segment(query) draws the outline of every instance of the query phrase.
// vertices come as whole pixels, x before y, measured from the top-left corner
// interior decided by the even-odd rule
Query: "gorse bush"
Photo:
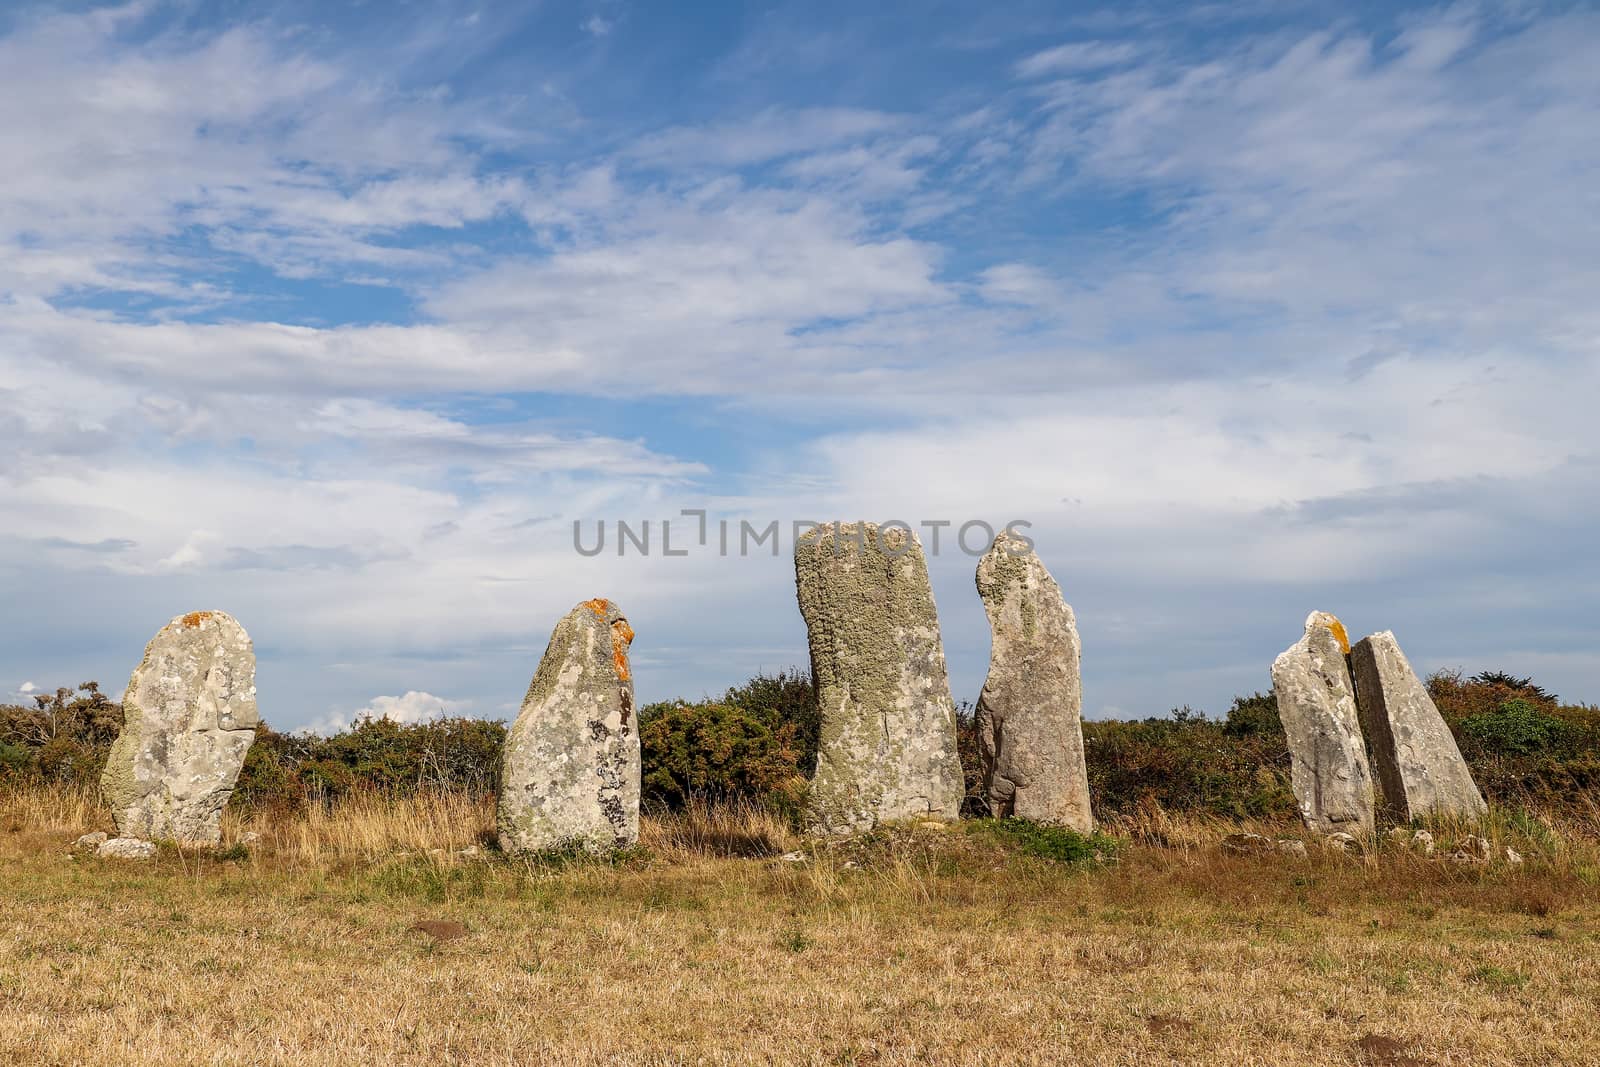
[[[1567,722],[1544,710],[1530,700],[1519,698],[1505,701],[1492,711],[1472,715],[1460,720],[1457,731],[1462,743],[1479,756],[1523,756],[1539,754],[1564,754],[1570,740],[1576,732]]]
[[[98,684],[93,681],[35,696],[35,707],[0,706],[0,776],[67,783],[97,779],[110,747],[122,726],[122,707],[101,693]]]
[[[478,796],[496,792],[506,727],[500,722],[466,718],[445,718],[403,725],[384,718],[366,718],[328,737],[280,733],[263,724],[257,728],[255,741],[247,755],[234,796],[235,804],[297,807],[313,800],[333,800],[362,790],[402,796],[424,791],[461,791]]]
[[[659,808],[679,809],[696,797],[723,800],[736,799],[766,803],[783,812],[795,813],[803,800],[806,781],[815,770],[820,723],[815,694],[808,678],[796,671],[757,676],[744,686],[729,689],[721,700],[696,703],[677,701],[645,705],[639,713],[644,801]]]
[[[1090,789],[1096,814],[1110,816],[1151,807],[1231,818],[1294,819],[1296,808],[1289,781],[1290,760],[1274,694],[1255,693],[1236,698],[1221,721],[1185,706],[1157,719],[1084,722]],[[680,811],[699,801],[738,801],[790,819],[798,812],[816,764],[821,714],[807,673],[794,670],[756,677],[712,700],[662,702],[639,709],[644,801],[653,808]],[[449,718],[409,724],[369,718],[326,737],[258,728],[231,802],[237,807],[304,807],[375,794],[398,796],[445,792],[478,799],[495,793],[506,732],[503,722]],[[1485,796],[1498,804],[1557,808],[1581,806],[1600,789],[1600,707],[1564,704],[1530,679],[1499,672],[1433,674],[1426,682]],[[35,707],[0,706],[0,783],[29,781],[96,786],[109,749],[122,724],[122,708],[91,682],[34,698]],[[984,815],[973,708],[964,703],[957,708],[957,740],[967,793],[966,814]]]
[[[1154,805],[1170,811],[1193,811],[1238,818],[1290,817],[1297,810],[1289,783],[1289,754],[1281,727],[1270,733],[1261,726],[1259,705],[1252,705],[1250,730],[1241,732],[1237,722],[1216,722],[1189,708],[1175,709],[1170,717],[1130,721],[1088,721],[1083,724],[1092,803],[1097,814],[1108,815]]]
[[[755,713],[731,703],[692,704],[679,702],[651,705],[641,710],[640,736],[644,765],[642,787],[646,802],[675,810],[697,795],[712,799],[771,799],[790,808],[798,802],[806,780],[799,770],[800,751],[793,722],[774,726]]]

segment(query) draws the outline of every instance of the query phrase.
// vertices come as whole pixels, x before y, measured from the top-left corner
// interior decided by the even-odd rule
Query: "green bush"
[[[727,689],[721,700],[692,703],[680,700],[647,705],[639,710],[644,799],[650,806],[680,808],[692,796],[764,802],[787,814],[795,814],[802,801],[807,781],[815,769],[821,722],[815,691],[808,674],[793,669],[773,675],[759,674],[744,685]]]
[[[1519,755],[1552,754],[1565,751],[1573,732],[1563,720],[1543,710],[1531,701],[1519,698],[1505,701],[1492,712],[1476,714],[1462,719],[1457,728],[1461,739],[1475,755]]]
[[[62,782],[97,781],[110,747],[122,725],[122,707],[101,693],[96,682],[83,682],[75,689],[63,687],[50,694],[35,695],[35,707],[31,709],[13,705],[0,706],[0,761],[0,776]]]
[[[1275,693],[1262,694],[1257,692],[1247,696],[1236,696],[1226,716],[1223,732],[1230,737],[1275,737],[1284,734]]]
[[[0,742],[0,780],[10,777],[21,777],[33,766],[33,752],[26,747],[5,742]]]
[[[1239,734],[1187,707],[1174,710],[1170,717],[1130,721],[1092,721],[1083,723],[1092,802],[1097,815],[1105,816],[1154,805],[1170,811],[1193,811],[1237,818],[1292,817],[1297,808],[1289,785],[1289,755],[1282,731]]]
[[[232,801],[237,805],[296,806],[313,799],[330,800],[364,789],[400,796],[420,791],[457,790],[481,795],[496,792],[506,729],[503,723],[469,718],[448,718],[405,724],[379,718],[367,718],[331,736],[277,733],[264,724],[257,728],[256,739],[248,753]]]
[[[797,740],[798,729],[794,721],[774,724],[757,711],[731,703],[692,704],[677,702],[646,706],[640,714],[644,797],[647,803],[677,809],[695,795],[718,799],[746,799],[773,803],[782,810],[793,810],[801,799],[806,778],[800,772],[801,749]]]

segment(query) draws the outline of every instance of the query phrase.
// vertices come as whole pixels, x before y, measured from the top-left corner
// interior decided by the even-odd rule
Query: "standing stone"
[[[1307,619],[1303,638],[1280,655],[1272,665],[1272,680],[1290,752],[1292,785],[1305,823],[1310,829],[1326,834],[1338,832],[1371,833],[1374,827],[1374,798],[1371,774],[1361,732],[1348,659],[1350,647],[1343,625],[1333,615],[1314,611]]]
[[[251,640],[236,620],[222,612],[201,610],[172,619],[149,643],[123,697],[124,724],[110,752],[100,783],[121,837],[198,844],[219,843],[221,814],[233,790],[259,721],[254,684],[255,662]]]
[[[1387,631],[1372,635],[1353,646],[1351,660],[1360,719],[1372,752],[1372,759],[1389,815],[1401,823],[1426,815],[1475,819],[1487,813],[1487,806],[1470,773],[1451,732],[1401,650],[1393,634]]]
[[[795,557],[798,600],[806,625],[822,720],[817,769],[809,792],[807,823],[814,832],[849,832],[868,829],[883,821],[915,817],[957,819],[965,788],[956,745],[956,723],[935,607],[920,543],[908,529],[865,523],[839,523],[822,525],[796,540]]]
[[[1015,816],[1089,832],[1093,825],[1081,722],[1081,648],[1071,607],[1065,603],[1059,587],[1027,541],[1002,531],[978,565],[975,581],[993,631],[989,671],[976,707],[977,741],[986,797],[993,817]]]
[[[632,846],[638,840],[641,779],[641,755],[628,650],[634,633],[618,607],[607,599],[596,599],[580,603],[558,623],[504,747],[497,820],[499,841],[505,852],[535,852],[577,846],[596,853]]]

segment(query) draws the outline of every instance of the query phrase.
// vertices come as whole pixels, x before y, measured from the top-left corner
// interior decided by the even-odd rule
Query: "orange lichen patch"
[[[1325,612],[1318,612],[1319,621],[1328,628],[1340,645],[1343,653],[1349,656],[1351,647],[1347,632],[1341,621],[1335,616]]]
[[[584,602],[584,606],[586,606],[600,618],[604,618],[608,614],[610,607],[609,601],[604,598],[595,598]]]
[[[203,611],[199,612],[192,612],[182,617],[180,623],[183,628],[198,628],[203,621],[210,618],[213,613],[209,611]]]
[[[630,676],[627,652],[635,633],[625,619],[619,619],[612,623],[613,650],[614,666],[619,680],[627,681]]]

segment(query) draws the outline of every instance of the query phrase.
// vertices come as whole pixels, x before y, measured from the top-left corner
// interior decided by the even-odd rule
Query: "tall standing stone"
[[[1073,612],[1050,573],[1025,539],[1001,532],[977,566],[976,585],[993,630],[989,671],[976,707],[977,742],[989,813],[1063,825],[1087,833],[1093,825],[1081,722],[1081,649]]]
[[[850,832],[870,828],[883,821],[914,817],[958,818],[964,787],[956,744],[955,713],[926,564],[916,535],[899,526],[882,530],[874,523],[839,523],[822,525],[796,540],[795,557],[798,600],[806,625],[822,720],[818,762],[808,799],[808,827],[821,832]]]
[[[1424,814],[1472,819],[1486,815],[1487,806],[1475,783],[1450,730],[1390,632],[1384,631],[1363,639],[1352,648],[1351,661],[1360,719],[1371,749],[1372,758],[1389,816],[1405,823]]]
[[[220,839],[220,819],[254,737],[259,720],[255,692],[255,661],[251,639],[233,617],[218,611],[200,611],[174,618],[153,637],[131,678],[123,700],[124,724],[112,747],[100,782],[121,837],[215,845]]]
[[[1374,828],[1374,798],[1372,778],[1361,731],[1348,659],[1349,641],[1343,625],[1332,614],[1313,612],[1307,619],[1303,638],[1280,655],[1272,665],[1272,680],[1290,752],[1292,785],[1307,827],[1320,832],[1370,833]]]
[[[595,599],[580,604],[558,622],[517,717],[506,736],[497,817],[499,843],[506,852],[533,852],[577,846],[597,853],[630,846],[638,840],[641,778],[641,755],[628,650],[634,634],[621,610],[607,599]]]

